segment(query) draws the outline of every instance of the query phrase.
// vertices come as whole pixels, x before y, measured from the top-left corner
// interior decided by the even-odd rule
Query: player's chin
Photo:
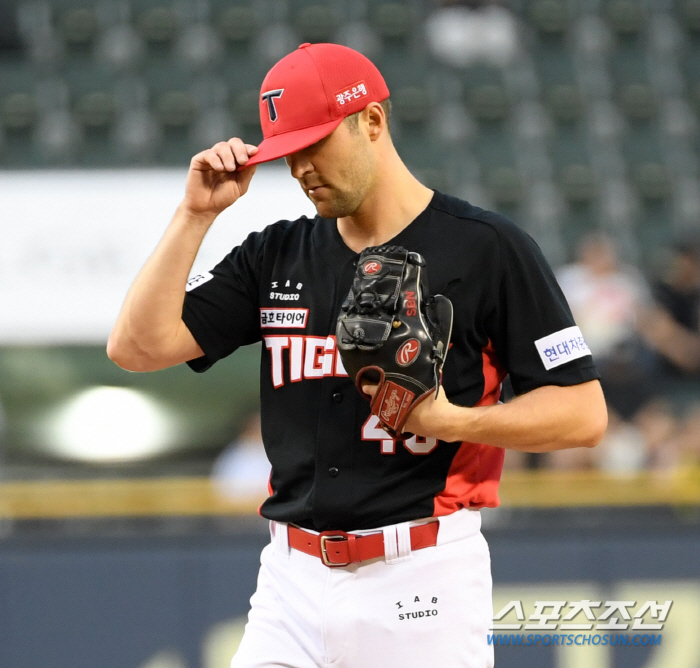
[[[320,217],[329,219],[338,217],[334,213],[333,208],[328,206],[324,203],[314,202],[315,207],[317,212]]]
[[[309,197],[316,209],[319,215],[324,218],[333,218],[338,217],[338,207],[336,202],[333,199],[325,197],[321,195]]]
[[[357,206],[353,201],[348,198],[344,197],[342,193],[336,195],[336,193],[331,193],[329,188],[328,192],[311,199],[319,215],[324,218],[330,219],[350,216],[356,211]]]

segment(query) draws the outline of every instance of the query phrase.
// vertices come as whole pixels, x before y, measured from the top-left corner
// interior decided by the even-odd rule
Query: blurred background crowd
[[[192,154],[234,134],[254,143],[261,138],[258,116],[259,85],[271,64],[303,42],[334,41],[359,49],[379,65],[393,95],[392,135],[405,162],[429,186],[507,214],[535,238],[553,266],[601,371],[612,418],[604,443],[597,449],[528,456],[508,453],[509,468],[597,469],[626,474],[648,469],[668,471],[700,464],[700,20],[700,0],[468,0],[458,1],[413,0],[1,0],[0,5],[0,165],[5,175],[43,170],[179,168],[183,176]],[[0,346],[0,420],[6,477],[214,471],[216,479],[237,481],[232,491],[247,489],[245,479],[267,479],[256,420],[256,350],[238,352],[223,370],[199,379],[183,368],[140,379],[112,367],[99,340],[79,346],[59,340],[40,346],[13,341]],[[192,417],[189,442],[152,453],[123,445],[136,437],[126,429],[145,410],[138,431],[142,436],[151,414],[127,390],[154,397],[168,410]],[[36,425],[60,404],[65,441],[71,422],[99,421],[118,443],[103,459],[93,454],[101,431],[89,432],[85,449],[40,447]],[[3,220],[0,238],[9,232],[13,221]]]

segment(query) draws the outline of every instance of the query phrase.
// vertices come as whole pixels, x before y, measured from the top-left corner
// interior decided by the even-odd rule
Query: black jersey
[[[448,514],[460,508],[498,505],[497,490],[505,452],[500,448],[474,443],[449,443],[416,437],[394,441],[382,430],[342,366],[334,336],[337,315],[353,279],[357,254],[344,244],[335,221],[318,217],[279,222],[252,234],[209,273],[190,279],[182,317],[206,355],[187,364],[201,372],[241,346],[262,340],[261,401],[263,441],[271,463],[270,496],[259,510],[264,517],[317,530],[360,530],[424,517]],[[450,347],[443,373],[444,390],[452,403],[467,406],[497,403],[502,381],[508,373],[517,395],[545,385],[574,385],[600,377],[551,270],[534,241],[507,218],[436,192],[427,208],[389,243],[420,253],[427,263],[430,292],[446,295],[454,305],[454,322]]]

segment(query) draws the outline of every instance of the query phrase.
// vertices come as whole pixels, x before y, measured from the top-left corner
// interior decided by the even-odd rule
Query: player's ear
[[[380,103],[376,102],[371,102],[362,112],[363,119],[366,123],[368,130],[370,141],[376,141],[382,134],[388,130],[386,115]]]

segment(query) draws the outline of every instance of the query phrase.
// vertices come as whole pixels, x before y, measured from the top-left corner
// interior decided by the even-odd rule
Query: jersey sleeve
[[[192,277],[188,282],[183,309],[183,320],[204,352],[204,356],[188,362],[189,367],[198,372],[206,371],[217,361],[234,352],[237,348],[260,340],[259,298],[258,294],[260,258],[264,245],[265,232],[252,232],[241,245],[235,248],[209,272]]]
[[[489,323],[489,337],[493,342],[497,356],[509,374],[515,394],[521,394],[546,385],[569,386],[600,378],[588,348],[575,322],[568,304],[551,268],[533,239],[513,223],[505,222],[497,226],[498,242],[494,265],[496,270],[493,299],[494,307]]]

